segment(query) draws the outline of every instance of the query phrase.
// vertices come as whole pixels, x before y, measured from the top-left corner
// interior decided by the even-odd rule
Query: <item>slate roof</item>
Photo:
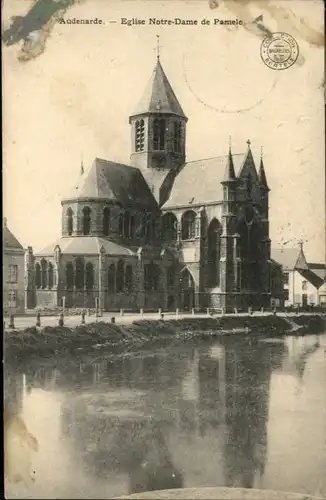
[[[176,115],[187,119],[176,96],[162,67],[160,60],[158,58],[156,65],[142,97],[132,115],[133,116],[150,113],[167,113]]]
[[[300,248],[275,248],[271,250],[271,255],[274,260],[282,265],[284,271],[290,271],[295,269],[300,253]]]
[[[211,202],[223,200],[223,188],[222,183],[229,160],[229,154],[221,156],[186,163],[181,169],[176,177],[168,200],[163,207],[164,209],[170,207],[203,204]],[[232,154],[233,163],[236,177],[240,173],[248,153],[241,153],[237,154]]]
[[[311,271],[316,275],[324,282],[326,282],[326,264],[316,263],[308,263],[308,266]]]
[[[80,199],[103,200],[119,203],[123,206],[131,206],[135,205],[142,208],[147,208],[152,210],[159,209],[153,195],[142,174],[138,168],[127,165],[96,158],[93,163],[90,169],[80,176],[77,184],[63,200]]]
[[[35,255],[52,255],[57,245],[59,246],[63,254],[82,255],[99,255],[101,247],[104,247],[106,255],[119,256],[132,256],[137,254],[130,249],[130,248],[123,246],[104,238],[93,236],[79,236],[75,237],[63,237],[57,241],[49,245],[48,245],[39,252],[35,252]]]
[[[13,249],[17,250],[18,249],[23,251],[24,253],[24,249],[23,247],[17,239],[9,229],[4,221],[3,226],[3,248],[8,250]]]

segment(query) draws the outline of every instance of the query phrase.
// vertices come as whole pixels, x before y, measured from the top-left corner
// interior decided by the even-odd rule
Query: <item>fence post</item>
[[[85,312],[83,309],[81,317],[81,324],[85,324]]]
[[[210,315],[210,308],[207,308],[207,315]]]
[[[15,328],[14,319],[14,314],[10,314],[10,317],[9,328],[13,329]]]
[[[36,319],[36,327],[40,327],[41,325],[41,317],[40,312],[37,312]]]
[[[124,310],[122,309],[120,309],[120,316],[123,316],[124,314]]]
[[[111,317],[111,323],[114,324],[115,324],[115,317]]]
[[[192,308],[192,315],[195,315],[195,310],[196,309]]]
[[[142,317],[143,319],[144,312],[142,307],[140,310],[141,319]]]
[[[64,325],[64,315],[62,311],[59,316],[59,320],[58,323],[60,327],[63,327]]]
[[[179,316],[179,308],[176,308],[176,318],[180,317]]]

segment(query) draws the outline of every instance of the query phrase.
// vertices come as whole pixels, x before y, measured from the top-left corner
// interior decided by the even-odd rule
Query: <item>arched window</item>
[[[125,211],[124,213],[123,230],[123,234],[125,238],[129,238],[130,234],[130,215],[128,211]]]
[[[48,286],[51,290],[53,288],[54,280],[54,275],[53,266],[51,262],[50,262],[48,266]]]
[[[86,265],[86,289],[89,291],[93,289],[94,285],[94,271],[93,264],[89,262]]]
[[[174,152],[179,153],[183,152],[182,151],[182,146],[181,148],[182,140],[182,123],[180,122],[174,122],[173,126],[173,144]]]
[[[136,231],[136,217],[133,213],[130,218],[130,237],[133,239],[135,237]]]
[[[41,286],[41,268],[39,263],[36,263],[35,268],[35,285],[38,290]]]
[[[48,279],[47,272],[47,261],[44,259],[42,259],[41,262],[41,277],[42,289],[48,288],[47,287],[48,282],[47,277]]]
[[[139,120],[137,120],[135,126],[135,148],[136,152],[139,152],[144,150],[145,128],[143,119]]]
[[[123,231],[124,225],[124,214],[122,211],[119,215],[118,220],[118,233],[120,237],[122,237],[124,233],[124,229]]]
[[[160,271],[160,267],[156,264],[152,262],[148,263],[150,264],[145,264],[144,269],[144,287],[146,291],[155,291],[159,289]]]
[[[132,290],[133,278],[133,273],[131,264],[126,266],[125,277],[125,287],[126,291],[130,292]]]
[[[174,286],[175,284],[176,272],[175,263],[171,264],[167,270],[167,286],[170,287]]]
[[[74,269],[73,264],[72,262],[68,262],[66,265],[66,288],[68,289],[72,289],[74,285]]]
[[[151,214],[149,213],[145,215],[144,220],[144,226],[145,236],[147,240],[147,241],[151,239],[155,236],[156,222],[154,216]]]
[[[83,289],[84,287],[85,281],[85,277],[84,260],[81,258],[77,258],[75,264],[76,268],[75,277],[75,285],[77,289]]]
[[[115,266],[116,265],[112,264],[109,266],[108,273],[108,292],[110,293],[114,293],[115,291],[115,283],[116,277]]]
[[[182,238],[183,240],[187,240],[195,238],[195,222],[196,216],[195,212],[191,211],[188,211],[183,214],[182,219]]]
[[[162,218],[162,227],[163,239],[166,241],[175,241],[177,238],[177,220],[176,216],[172,213],[166,213]]]
[[[103,234],[106,236],[108,236],[110,231],[110,211],[109,207],[105,207],[103,213]]]
[[[124,262],[121,260],[120,259],[117,265],[116,280],[116,292],[118,293],[123,291],[124,289]]]
[[[88,207],[84,207],[82,211],[83,216],[82,217],[82,223],[83,235],[88,235],[90,234],[91,226],[91,209]]]
[[[67,210],[66,214],[67,220],[67,232],[69,236],[72,235],[73,231],[73,212],[71,208],[69,207]]]
[[[164,119],[156,119],[154,120],[153,129],[153,149],[156,150],[164,150],[165,148],[165,137],[166,123]]]
[[[221,225],[218,220],[214,218],[211,222],[208,229],[208,247],[207,262],[208,266],[207,273],[207,282],[208,286],[214,287],[219,285],[220,259],[220,245]]]

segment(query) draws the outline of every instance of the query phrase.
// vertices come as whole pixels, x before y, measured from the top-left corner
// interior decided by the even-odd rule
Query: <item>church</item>
[[[130,164],[126,165],[95,157],[91,167],[82,171],[78,183],[62,201],[62,237],[35,254],[30,246],[26,251],[25,261],[26,308],[61,307],[64,302],[66,308],[94,308],[96,304],[102,311],[130,310],[203,310],[207,308],[229,311],[270,306],[271,298],[282,294],[282,269],[271,257],[271,242],[269,236],[269,189],[262,157],[256,164],[248,140],[242,153],[234,153],[230,145],[225,155],[196,161],[186,162],[186,131],[188,118],[182,108],[165,73],[158,55],[155,67],[144,94],[129,119],[131,134]]]

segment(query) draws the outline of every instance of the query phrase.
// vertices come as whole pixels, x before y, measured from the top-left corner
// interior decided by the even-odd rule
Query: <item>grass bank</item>
[[[90,323],[72,328],[62,327],[27,328],[22,331],[9,330],[5,332],[5,340],[4,347],[6,360],[19,359],[68,355],[98,348],[106,348],[109,353],[121,353],[132,348],[142,348],[145,344],[149,346],[173,342],[182,342],[196,338],[202,338],[223,335],[244,335],[281,336],[292,331],[297,334],[325,332],[325,318],[318,315],[305,315],[293,317],[289,320],[283,317],[271,315],[269,316],[254,316],[191,318],[164,320],[138,320],[129,325],[120,325],[104,322]]]

